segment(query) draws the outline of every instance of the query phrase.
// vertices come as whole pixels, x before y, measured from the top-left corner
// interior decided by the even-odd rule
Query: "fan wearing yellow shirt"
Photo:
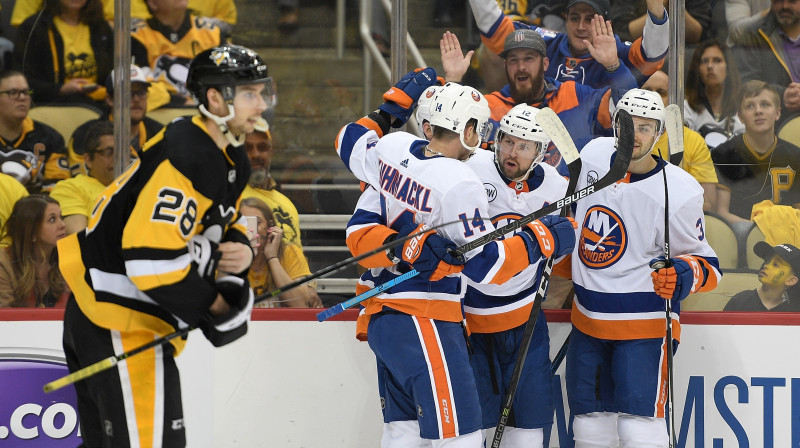
[[[273,154],[272,137],[266,122],[255,125],[255,131],[247,135],[245,142],[245,146],[252,170],[248,184],[242,194],[242,198],[254,197],[263,201],[271,208],[277,224],[283,231],[283,239],[287,242],[301,246],[301,242],[298,211],[289,198],[277,190],[277,182],[270,176],[270,167]]]
[[[67,234],[76,233],[86,227],[97,199],[103,191],[114,179],[114,124],[109,121],[98,121],[90,126],[87,132],[84,162],[89,174],[79,174],[75,177],[58,182],[52,190],[50,196],[57,200],[61,206],[62,215],[66,226]]]
[[[709,148],[700,134],[684,125],[684,145],[683,158],[678,165],[689,173],[700,184],[704,191],[703,196],[704,200],[703,207],[704,212],[716,210],[716,186],[718,179]],[[665,72],[658,70],[643,84],[642,89],[658,93],[662,98],[664,104],[669,104],[668,97],[668,77]],[[665,157],[668,152],[668,142],[666,133],[664,133],[654,146],[653,153],[658,155],[659,149]]]

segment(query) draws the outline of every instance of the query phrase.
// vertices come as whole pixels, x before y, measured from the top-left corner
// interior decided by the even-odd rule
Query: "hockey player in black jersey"
[[[59,247],[61,270],[73,293],[65,310],[63,346],[71,373],[107,357],[127,351],[187,326],[198,326],[215,346],[225,345],[246,334],[254,297],[246,279],[252,256],[243,219],[238,210],[241,195],[251,171],[242,142],[267,107],[272,88],[266,65],[252,50],[233,45],[216,47],[199,53],[191,63],[187,83],[199,103],[200,115],[174,120],[144,146],[142,156],[108,187],[98,200],[86,229],[63,240]],[[86,447],[186,446],[178,371],[173,357],[183,350],[186,340],[178,338],[120,362],[116,367],[76,384],[82,438]]]

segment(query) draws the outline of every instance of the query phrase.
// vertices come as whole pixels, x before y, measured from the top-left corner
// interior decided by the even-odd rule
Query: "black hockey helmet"
[[[265,82],[266,86],[265,99],[273,99],[272,79],[268,75],[268,70],[267,66],[257,53],[245,47],[236,45],[222,45],[204,51],[196,55],[190,64],[186,84],[188,89],[200,104],[207,106],[206,91],[210,88],[216,88],[221,92],[226,102],[232,103],[237,85]],[[271,100],[266,104],[270,106]]]

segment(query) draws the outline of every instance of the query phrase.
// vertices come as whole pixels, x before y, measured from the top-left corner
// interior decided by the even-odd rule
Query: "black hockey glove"
[[[247,333],[247,326],[250,319],[254,302],[254,295],[247,279],[230,275],[221,277],[216,280],[216,289],[230,307],[230,311],[224,315],[212,317],[200,323],[200,327],[206,337],[216,348],[234,341]]]

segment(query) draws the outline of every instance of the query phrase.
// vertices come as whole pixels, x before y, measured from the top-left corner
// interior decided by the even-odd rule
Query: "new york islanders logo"
[[[604,206],[594,206],[588,210],[585,216],[580,236],[578,241],[579,247],[578,253],[581,261],[586,266],[593,269],[598,269],[608,267],[618,261],[626,250],[627,242],[627,233],[623,222],[616,213]]]

